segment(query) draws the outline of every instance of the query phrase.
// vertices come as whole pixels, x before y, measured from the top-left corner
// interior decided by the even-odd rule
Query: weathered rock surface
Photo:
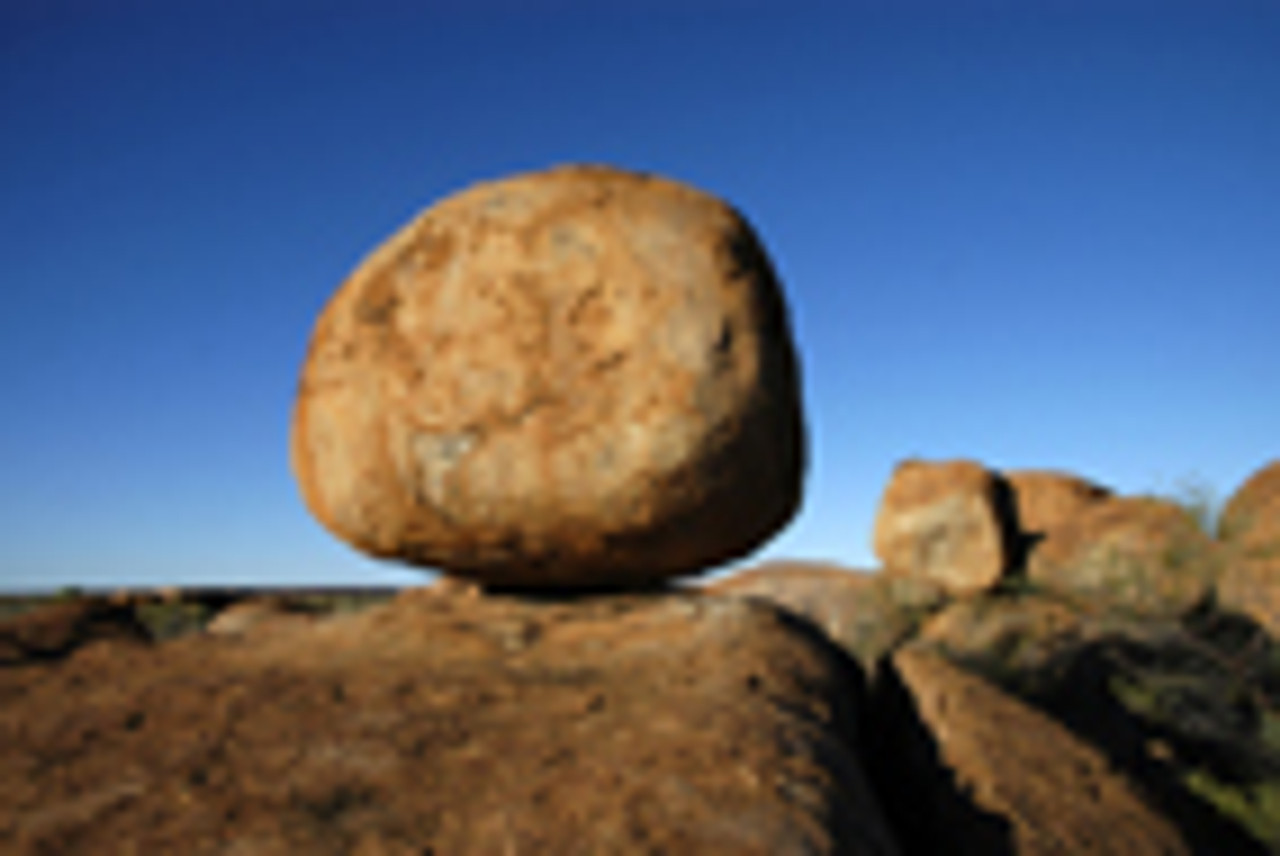
[[[302,375],[291,435],[294,469],[311,512],[338,537],[373,555],[434,567],[497,587],[617,587],[643,585],[704,569],[750,552],[789,520],[798,504],[805,462],[796,359],[781,291],[765,252],[743,217],[721,201],[669,180],[599,167],[567,167],[476,186],[434,206],[387,240],[342,286],[318,320]]]
[[[1255,472],[1229,499],[1220,517],[1218,531],[1223,548],[1222,569],[1217,582],[1216,597],[1221,607],[1250,617],[1266,628],[1274,637],[1280,638],[1280,461],[1275,461]]]
[[[149,642],[151,636],[129,608],[94,599],[81,599],[47,606],[0,623],[0,666],[60,659],[91,643],[107,641],[137,644]]]
[[[881,658],[912,633],[926,614],[937,608],[946,600],[946,594],[939,585],[926,578],[893,573],[857,571],[832,565],[800,562],[774,562],[741,571],[708,585],[705,590],[716,595],[758,598],[775,604],[813,623],[857,660],[866,673],[873,673]]]
[[[1280,460],[1270,463],[1251,475],[1226,503],[1219,520],[1219,537],[1251,554],[1265,558],[1280,558]]]
[[[1048,470],[1016,470],[1003,472],[1002,476],[1010,488],[1019,528],[1022,534],[1034,542],[1044,538],[1050,531],[1067,524],[1087,508],[1111,497],[1113,493],[1107,488],[1071,474]]]
[[[1059,600],[1037,595],[981,596],[953,602],[924,621],[914,638],[913,645],[934,648],[946,654],[950,658],[978,668],[985,674],[1018,674],[1043,667],[1064,647],[1077,645],[1083,639],[1101,630],[1101,622],[1092,621],[1078,610]]]
[[[1027,575],[1032,582],[1058,592],[1143,613],[1181,615],[1200,604],[1212,590],[1215,574],[1215,545],[1185,510],[1167,501],[1138,497],[1121,497],[1089,506],[1073,519],[1048,533],[1047,537],[1035,547],[1028,562]]]
[[[897,466],[882,498],[875,523],[874,549],[887,570],[923,576],[943,585],[950,593],[963,594],[987,589],[999,581],[1010,563],[1009,534],[1006,529],[1007,512],[998,479],[981,465],[968,461],[933,462],[910,460]]]
[[[898,776],[910,782],[891,805],[904,833],[914,832],[920,839],[902,842],[909,852],[1029,856],[1077,854],[1081,856],[1141,856],[1191,853],[1175,828],[1151,808],[1130,781],[1111,768],[1102,755],[1049,718],[938,655],[905,648],[894,655],[893,665],[902,689],[894,736],[882,735]]]
[[[505,854],[896,854],[846,736],[856,734],[852,665],[820,637],[775,609],[738,599],[694,595],[624,596],[558,603],[459,595],[446,590],[409,592],[387,605],[247,636],[194,635],[153,647],[86,647],[53,666],[27,665],[0,670],[0,851],[16,854]]]

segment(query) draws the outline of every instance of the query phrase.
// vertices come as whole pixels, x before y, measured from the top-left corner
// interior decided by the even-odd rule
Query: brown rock
[[[1219,519],[1219,537],[1234,548],[1234,553],[1262,559],[1280,559],[1280,459],[1267,465],[1252,475],[1227,502]]]
[[[238,601],[219,611],[205,627],[205,631],[215,635],[236,636],[281,629],[292,624],[314,620],[309,613],[287,599],[267,596],[250,598]]]
[[[1225,561],[1217,582],[1216,595],[1217,605],[1225,610],[1247,616],[1256,622],[1275,638],[1280,638],[1280,558],[1238,556]]]
[[[1224,556],[1216,590],[1217,603],[1224,608],[1251,617],[1274,637],[1280,637],[1280,461],[1275,461],[1255,472],[1233,495],[1224,507],[1218,523],[1218,533]]]
[[[1061,601],[1038,595],[1023,595],[1016,597],[976,597],[954,602],[928,618],[920,627],[912,644],[938,649],[953,659],[999,673],[1015,674],[1044,667],[1060,650],[1077,644],[1094,630],[1086,616]]]
[[[1050,531],[1065,525],[1089,507],[1112,496],[1109,489],[1070,474],[1044,470],[1021,470],[1002,473],[1010,488],[1020,530],[1025,536],[1042,537]]]
[[[923,576],[938,582],[951,593],[962,594],[988,589],[1000,580],[1009,563],[1009,539],[1000,493],[1001,487],[994,475],[977,463],[966,461],[930,462],[911,460],[898,466],[884,494],[875,523],[874,550],[888,570]]]
[[[150,640],[144,625],[138,622],[131,608],[112,603],[106,598],[85,598],[79,600],[50,604],[0,622],[0,666],[64,658],[84,645],[101,641],[144,643]]]
[[[904,648],[893,657],[893,665],[905,691],[908,714],[923,730],[913,733],[903,725],[893,746],[900,776],[909,779],[907,798],[905,826],[925,839],[919,852],[997,856],[1001,854],[1071,856],[1137,856],[1187,854],[1191,852],[1173,826],[1151,808],[1127,779],[1110,767],[1104,757],[1053,720],[935,654]]]
[[[1090,506],[1071,521],[1050,532],[1031,554],[1027,574],[1031,581],[1050,590],[1146,614],[1183,615],[1204,600],[1211,590],[1219,558],[1213,542],[1201,531],[1192,516],[1177,505],[1160,499],[1140,498],[1115,498]]]
[[[851,747],[856,731],[851,670],[831,647],[763,604],[693,595],[631,596],[543,602],[427,591],[408,592],[388,604],[243,639],[201,635],[101,658],[89,647],[55,667],[0,670],[0,852],[17,854],[470,854],[896,854]]]
[[[947,598],[940,586],[926,578],[893,573],[858,571],[827,564],[798,562],[773,562],[739,572],[708,585],[705,589],[709,594],[760,599],[774,604],[815,624],[855,659],[867,673],[874,673],[881,658],[911,634],[925,615],[940,606]]]
[[[291,436],[294,469],[311,512],[336,535],[368,553],[441,569],[498,587],[642,586],[748,554],[790,519],[800,500],[805,451],[796,364],[785,306],[770,263],[748,224],[725,203],[672,181],[600,167],[568,167],[476,186],[427,210],[369,257],[334,296],[317,323],[302,376]]]

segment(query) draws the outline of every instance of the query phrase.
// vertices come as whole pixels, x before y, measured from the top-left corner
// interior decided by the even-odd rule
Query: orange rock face
[[[1219,522],[1219,533],[1227,558],[1217,586],[1218,602],[1226,608],[1249,616],[1265,627],[1273,635],[1280,635],[1280,461],[1275,461],[1256,472],[1238,489],[1225,506]]]
[[[998,486],[995,476],[980,465],[969,461],[929,462],[910,460],[898,466],[883,496],[875,524],[874,550],[888,570],[920,575],[934,580],[954,594],[985,590],[999,581],[1009,562],[1008,538],[999,505]]]
[[[1020,530],[1028,536],[1041,536],[1073,519],[1088,507],[1109,497],[1113,494],[1106,488],[1069,474],[1043,470],[1007,471],[1002,475],[1011,488]]]
[[[1185,510],[1169,502],[1147,498],[1114,498],[1090,507],[1051,533],[1034,549],[1028,564],[1028,578],[1048,589],[1145,613],[1183,614],[1201,602],[1211,589],[1215,572],[1215,545]]]
[[[414,590],[362,613],[295,622],[252,635],[198,635],[151,647],[86,647],[56,665],[0,669],[0,851],[6,854],[318,854],[452,854],[682,854],[894,856],[898,853],[855,755],[854,675],[834,649],[762,605],[693,595],[603,597],[561,603]]]
[[[1219,534],[1223,540],[1236,545],[1257,558],[1280,558],[1280,461],[1274,461],[1256,472],[1239,488],[1224,507],[1219,524]]]
[[[861,572],[833,565],[801,562],[773,562],[745,570],[707,586],[706,590],[712,594],[751,598],[770,602],[814,624],[855,659],[870,676],[883,656],[911,633],[922,618],[945,601],[945,593],[937,584],[923,577],[883,572]]]
[[[791,518],[799,502],[804,465],[804,437],[795,358],[785,306],[770,264],[749,226],[727,204],[675,182],[605,168],[567,167],[473,187],[427,210],[371,255],[334,296],[317,323],[302,375],[292,429],[293,466],[310,511],[337,536],[369,554],[437,568],[496,587],[634,586],[700,570],[752,551]]]

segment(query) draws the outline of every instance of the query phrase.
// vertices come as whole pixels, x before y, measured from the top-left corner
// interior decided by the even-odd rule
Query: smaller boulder
[[[1280,558],[1263,558],[1236,557],[1226,561],[1217,581],[1215,593],[1217,605],[1226,611],[1246,616],[1256,622],[1273,638],[1280,639]]]
[[[1202,603],[1211,591],[1219,558],[1214,544],[1185,509],[1164,500],[1142,497],[1115,498],[1087,507],[1073,519],[1050,531],[1030,556],[1026,572],[1031,583],[1068,596],[1148,615],[1183,615]]]
[[[1070,474],[1046,470],[1019,470],[1002,473],[1010,489],[1020,531],[1025,537],[1038,540],[1051,531],[1067,524],[1087,508],[1111,497],[1113,493],[1107,488]]]
[[[1280,559],[1280,459],[1264,467],[1252,475],[1227,502],[1219,519],[1219,538],[1250,558]]]
[[[1219,519],[1218,534],[1225,556],[1217,583],[1216,596],[1219,605],[1229,611],[1244,615],[1256,621],[1273,637],[1280,638],[1280,459],[1258,470],[1228,500]]]
[[[938,583],[950,593],[961,595],[989,589],[1000,581],[1008,566],[1011,552],[1006,527],[1006,500],[997,477],[978,463],[967,461],[930,462],[911,460],[898,465],[885,492],[875,521],[874,548],[887,570],[925,577]]]
[[[205,627],[205,633],[221,636],[239,636],[308,623],[314,620],[315,615],[284,597],[255,597],[235,602],[219,611]]]

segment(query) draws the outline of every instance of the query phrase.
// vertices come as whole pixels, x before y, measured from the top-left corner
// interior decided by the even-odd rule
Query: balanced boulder
[[[331,300],[316,326],[302,375],[292,429],[292,462],[310,511],[334,534],[369,554],[436,568],[497,588],[635,587],[707,568],[751,552],[791,519],[800,501],[805,452],[796,358],[781,290],[762,246],[743,217],[716,198],[670,180],[601,167],[564,167],[473,187],[425,211],[365,260]]]

